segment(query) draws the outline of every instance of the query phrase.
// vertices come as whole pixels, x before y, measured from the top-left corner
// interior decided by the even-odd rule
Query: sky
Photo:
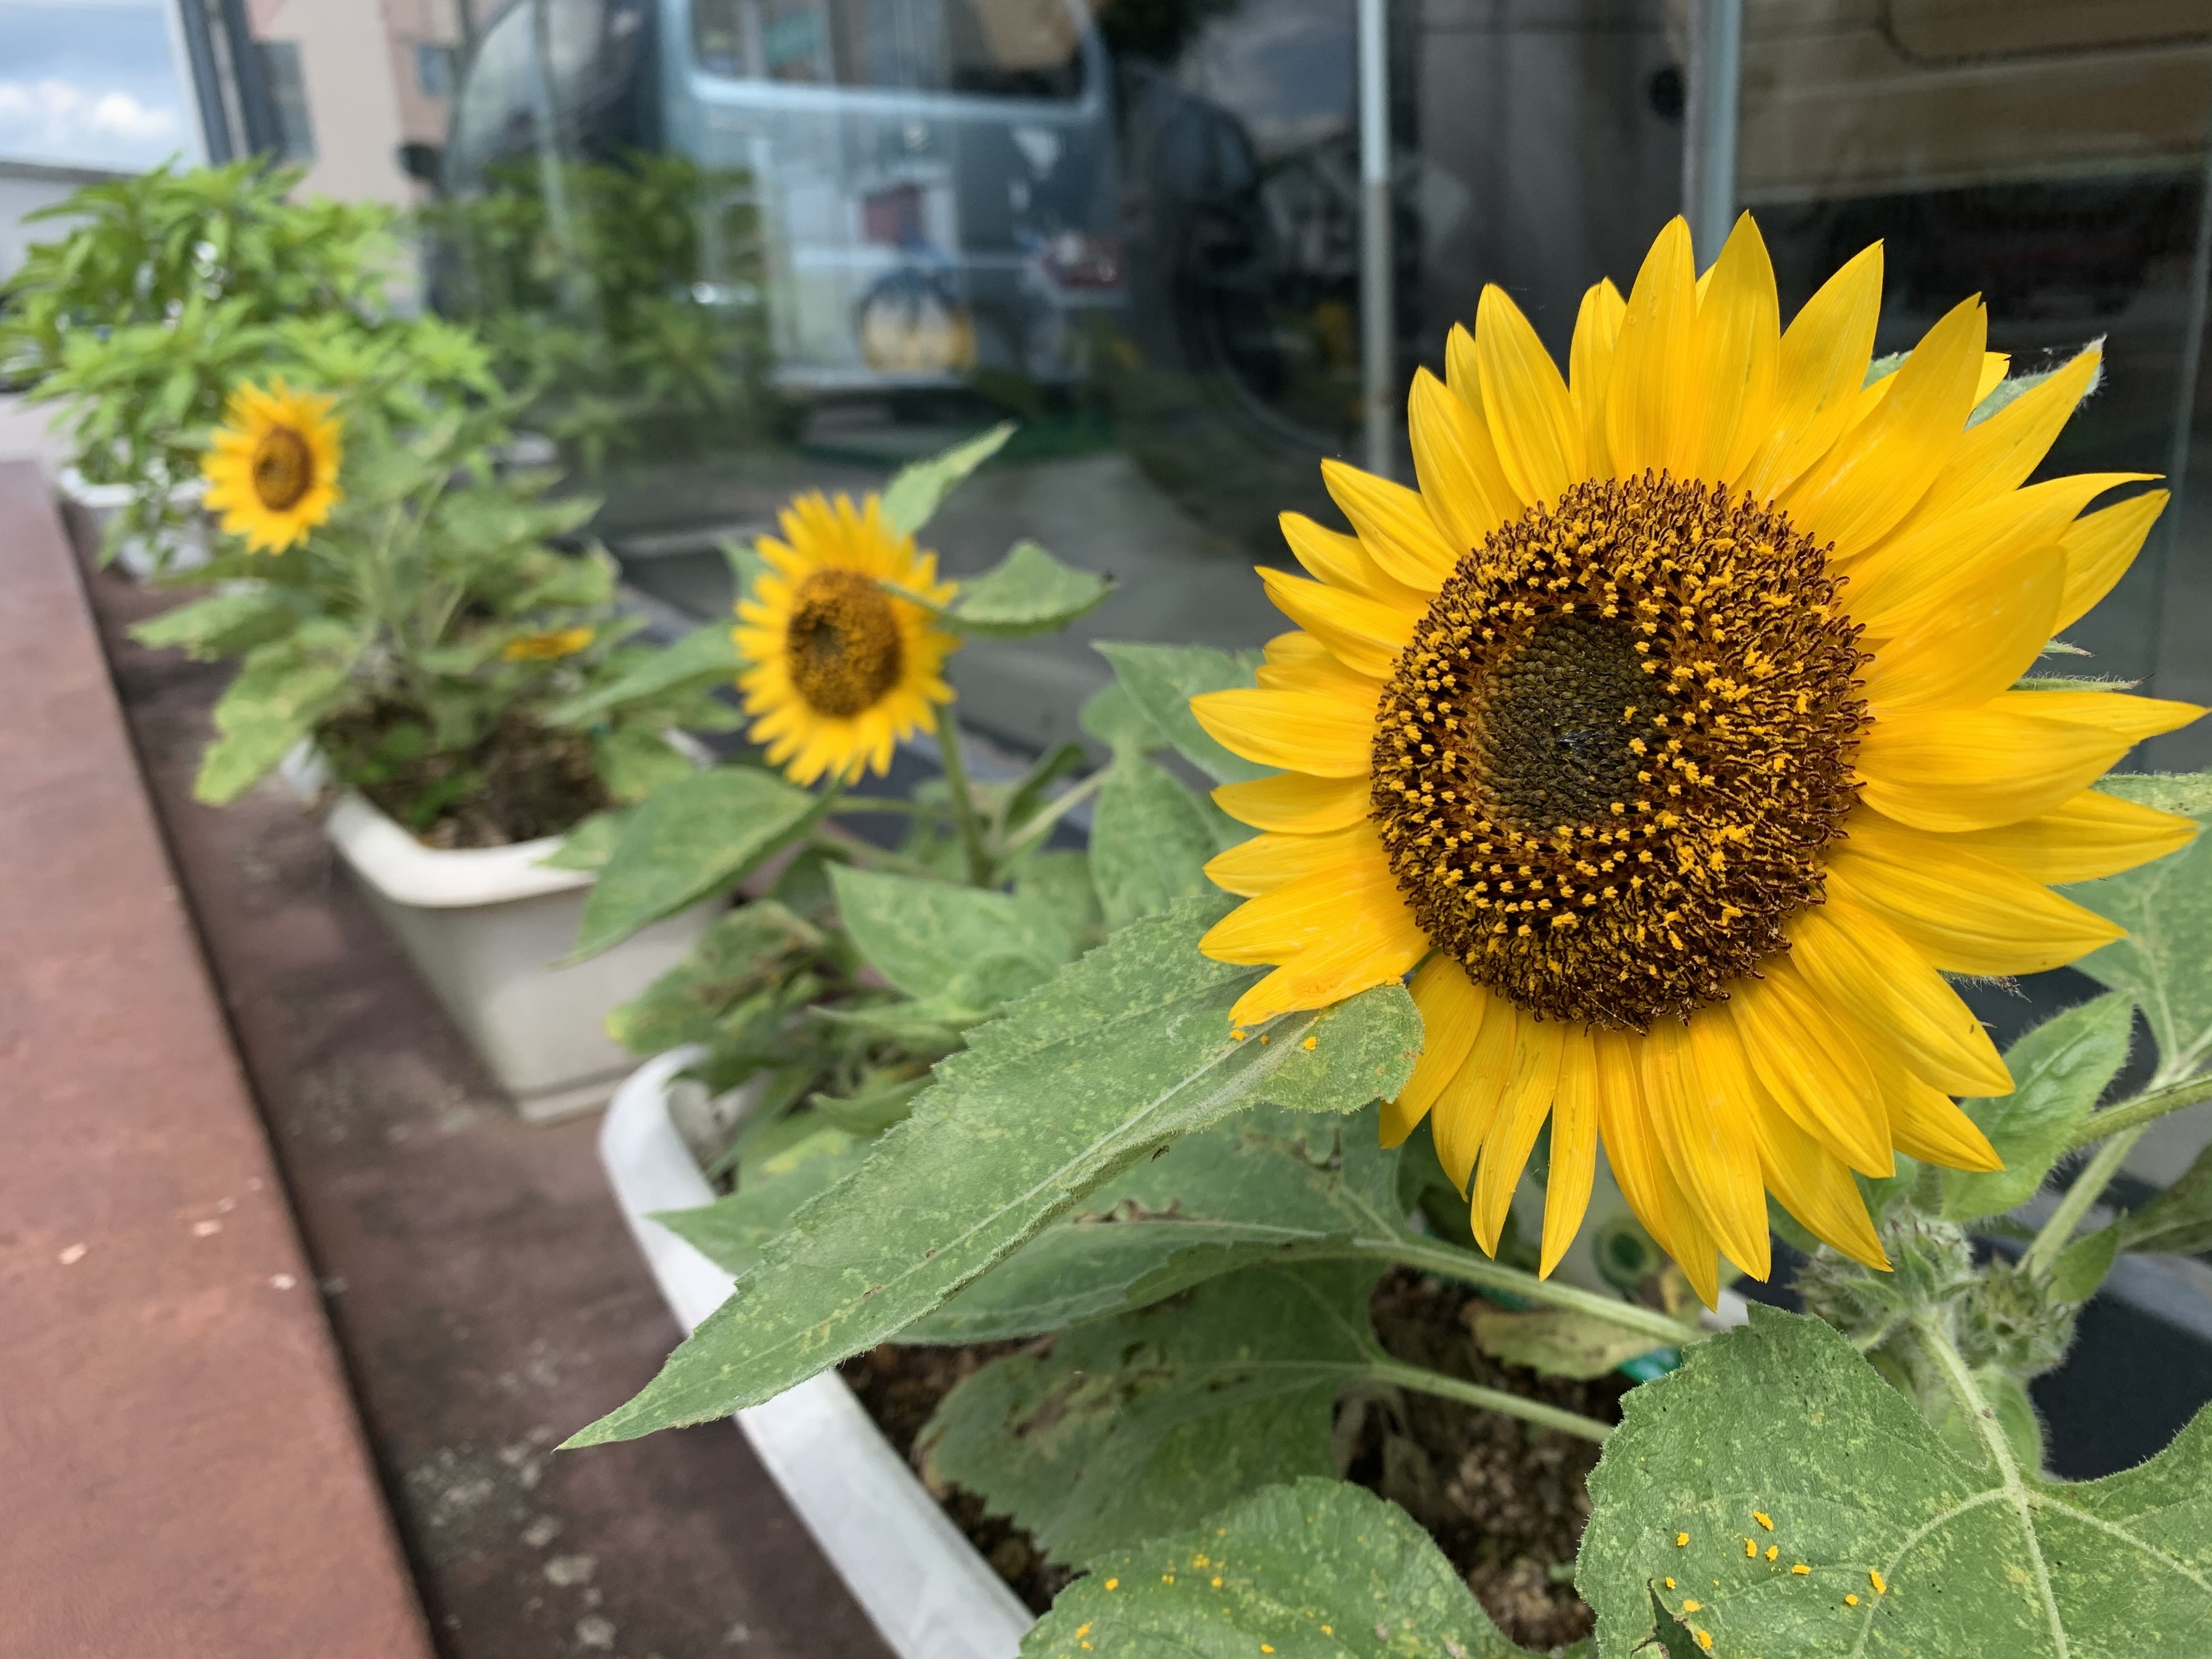
[[[187,78],[173,56],[171,27],[161,0],[106,0],[101,4],[75,0],[0,0],[0,159],[131,170],[147,168],[179,152],[197,160],[200,136]]]

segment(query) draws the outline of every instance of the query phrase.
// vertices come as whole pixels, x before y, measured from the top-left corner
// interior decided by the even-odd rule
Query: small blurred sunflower
[[[329,396],[293,391],[279,377],[265,390],[246,382],[234,391],[201,469],[209,483],[205,505],[222,514],[222,530],[245,538],[251,551],[282,552],[328,520],[341,496],[337,483],[341,453],[339,423],[328,414],[334,400]]]
[[[1425,1117],[1484,1249],[1493,1249],[1540,1128],[1552,1127],[1541,1267],[1552,1271],[1582,1221],[1601,1141],[1630,1205],[1711,1304],[1719,1251],[1757,1278],[1770,1272],[1766,1191],[1827,1243],[1869,1265],[1887,1265],[1851,1175],[1889,1173],[1894,1149],[1953,1168],[1996,1168],[1993,1149],[1951,1096],[2006,1094],[2012,1079],[1980,1024],[1942,975],[2033,972],[2079,958],[2120,931],[2046,887],[2125,870],[2185,844],[2194,825],[2087,787],[2133,745],[2202,711],[2118,691],[2014,689],[2055,632],[2086,613],[2124,573],[2166,497],[2154,490],[2084,515],[2093,497],[2143,474],[2082,474],[2023,487],[2097,374],[2094,347],[1972,425],[2006,362],[1984,352],[1985,310],[1970,299],[1937,322],[1896,372],[1868,381],[1881,284],[1879,246],[1853,258],[1782,331],[1768,254],[1748,215],[1702,279],[1680,219],[1660,234],[1626,302],[1608,282],[1583,297],[1564,379],[1511,300],[1493,286],[1449,343],[1446,382],[1421,372],[1409,399],[1418,491],[1332,463],[1324,476],[1354,535],[1285,514],[1285,538],[1313,580],[1262,570],[1272,599],[1303,629],[1273,641],[1255,688],[1195,698],[1197,718],[1231,750],[1281,772],[1216,792],[1226,811],[1263,832],[1208,866],[1219,885],[1249,898],[1203,941],[1216,959],[1274,967],[1235,1007],[1239,1022],[1324,1006],[1407,973],[1426,1027],[1425,1053],[1383,1120],[1394,1144]]]
[[[507,661],[556,661],[586,649],[596,637],[597,629],[589,626],[578,626],[515,637],[501,647],[501,657]]]
[[[769,568],[738,605],[735,642],[746,666],[738,676],[747,712],[756,717],[750,734],[795,782],[806,786],[826,773],[842,781],[888,769],[896,742],[932,721],[935,706],[953,699],[940,671],[959,641],[934,624],[925,608],[884,591],[885,582],[936,600],[949,600],[956,588],[937,580],[935,556],[884,525],[878,496],[870,494],[858,507],[842,492],[833,501],[818,491],[796,497],[779,516],[783,540],[763,537],[757,548]]]

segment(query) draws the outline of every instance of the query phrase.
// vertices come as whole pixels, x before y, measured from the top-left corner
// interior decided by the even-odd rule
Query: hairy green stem
[[[2037,1234],[2022,1258],[2021,1265],[2031,1275],[2049,1271],[2071,1239],[2074,1231],[2098,1200],[2148,1126],[2142,1124],[2113,1135],[2081,1170]]]
[[[970,884],[981,889],[992,885],[992,867],[963,764],[953,703],[948,702],[938,706],[935,723],[943,772],[952,798],[955,818],[966,857]]]
[[[1533,1303],[1579,1314],[1652,1339],[1655,1345],[1683,1346],[1700,1339],[1705,1333],[1663,1312],[1530,1274],[1467,1251],[1415,1235],[1403,1234],[1386,1239],[1362,1238],[1353,1246],[1361,1255],[1380,1255],[1395,1262],[1455,1281],[1504,1292]]]
[[[2131,1130],[2138,1130],[2165,1115],[2212,1099],[2212,1071],[2162,1087],[2155,1087],[2131,1099],[2090,1115],[2068,1138],[2067,1151],[2077,1150]]]
[[[1070,811],[1096,793],[1103,783],[1110,768],[1101,768],[1054,799],[1002,843],[1000,850],[1001,858],[1011,856],[1046,834]]]
[[[1613,1425],[1582,1414],[1395,1360],[1380,1359],[1370,1364],[1369,1375],[1375,1380],[1502,1413],[1601,1443],[1613,1433]]]
[[[837,801],[836,810],[847,812],[893,814],[914,817],[950,817],[951,809],[890,797],[846,795]]]

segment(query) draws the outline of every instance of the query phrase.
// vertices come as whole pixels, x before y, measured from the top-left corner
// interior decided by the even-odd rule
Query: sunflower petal
[[[1246,965],[1280,964],[1340,933],[1348,935],[1363,932],[1366,913],[1387,914],[1405,909],[1378,841],[1354,831],[1345,833],[1342,854],[1334,864],[1318,867],[1249,900],[1215,924],[1200,940],[1200,951],[1215,960]]]
[[[2066,562],[2066,582],[2055,627],[2064,629],[2094,607],[2126,573],[2169,498],[2167,490],[2152,490],[2081,517],[2068,530],[2059,542]]]
[[[1538,1133],[1552,1108],[1561,1063],[1563,1028],[1558,1022],[1522,1018],[1510,1078],[1483,1140],[1472,1192],[1471,1225],[1474,1236],[1485,1252],[1494,1256],[1504,1221]]]
[[[1597,1139],[1595,1113],[1596,1076],[1594,1044],[1587,1028],[1565,1027],[1562,1029],[1560,1060],[1552,1108],[1550,1152],[1541,1237],[1540,1277],[1549,1277],[1572,1242],[1586,1214],[1593,1188]]]
[[[1737,478],[1737,483],[1759,501],[1773,500],[1820,459],[1844,433],[1869,364],[1880,310],[1884,256],[1878,243],[1862,251],[1832,276],[1797,314],[1781,339],[1777,389],[1765,438]]]
[[[1892,1138],[1899,1149],[1921,1161],[1963,1170],[1992,1172],[2003,1169],[2003,1162],[1978,1126],[1944,1092],[1909,1073],[1899,1072],[1886,1079]]]
[[[1357,672],[1382,679],[1392,674],[1399,654],[1419,618],[1376,600],[1261,567],[1258,570],[1270,599],[1286,617],[1322,643],[1337,659]],[[2052,554],[2052,609],[2055,613],[2059,562]]]
[[[2101,357],[2101,345],[2093,343],[2034,387],[2022,393],[1990,417],[1969,428],[1948,465],[1899,529],[1904,534],[1954,512],[1975,507],[2018,489],[2043,459],[2096,375]]]
[[[1794,960],[1813,989],[1844,1024],[1867,1036],[1863,1048],[1879,1079],[1887,1056],[1896,1055],[1915,1073],[1961,1093],[1993,1097],[2012,1092],[2011,1077],[1979,1021],[1916,950],[1878,916],[1838,894],[1821,905],[1799,912],[1787,926]]]
[[[1830,849],[1826,860],[1829,878],[1913,943],[1933,965],[1948,972],[1998,975],[2041,971],[2065,964],[2124,935],[2126,930],[2039,884],[1940,837],[1899,827],[1874,813],[1862,813],[1852,820],[1850,840]]]
[[[1315,694],[1255,689],[1206,693],[1190,700],[1193,714],[1206,731],[1237,755],[1257,763],[1336,778],[1364,777],[1376,730],[1373,704],[1362,708],[1340,698]]]
[[[1726,1004],[1735,1021],[1755,1077],[1802,1127],[1852,1167],[1872,1176],[1887,1176],[1895,1166],[1876,1078],[1850,1036],[1814,996],[1794,963],[1786,955],[1765,965],[1763,979],[1741,984]]]
[[[1718,1288],[1715,1243],[1668,1170],[1643,1080],[1638,1051],[1643,1039],[1616,1030],[1597,1030],[1592,1034],[1597,1078],[1595,1106],[1600,1134],[1612,1171],[1632,1212],[1654,1239],[1681,1268],[1706,1307],[1717,1304]]]
[[[2130,869],[2188,846],[2200,831],[2197,821],[2093,790],[2086,789],[2050,812],[2020,823],[1943,838],[2002,866],[2034,883],[2058,884],[2091,880]]]
[[[1465,1064],[1491,1000],[1487,993],[1473,984],[1458,963],[1437,952],[1415,972],[1410,991],[1423,1020],[1424,1048],[1410,1079],[1395,1099],[1385,1103],[1382,1112],[1382,1145],[1399,1146],[1428,1113],[1444,1088]]]
[[[1522,506],[1504,471],[1484,419],[1425,368],[1417,369],[1408,400],[1409,436],[1423,501],[1441,536],[1454,550],[1463,551],[1480,546],[1499,526],[1521,511]]]
[[[1689,382],[1696,314],[1692,250],[1686,224],[1679,216],[1668,223],[1648,252],[1628,299],[1614,352],[1613,379],[1606,394],[1607,448],[1617,477],[1668,467],[1674,459],[1676,430],[1692,393]]]
[[[1676,455],[1680,476],[1732,481],[1746,467],[1768,435],[1779,356],[1778,303],[1771,258],[1750,213],[1741,213],[1709,274],[1711,279],[1698,306],[1691,355],[1692,383],[1698,390],[1699,417],[1693,434],[1685,428],[1686,447]]]
[[[1902,708],[1984,704],[2015,682],[2041,656],[2053,631],[2065,574],[2064,556],[2054,543],[2021,553],[1997,578],[1975,568],[1956,574],[1928,592],[1893,635],[1879,645],[1865,675],[1864,695],[1877,720]]]
[[[1732,1024],[1706,1012],[1693,1016],[1686,1025],[1671,1018],[1657,1021],[1645,1038],[1644,1071],[1647,1091],[1674,1175],[1725,1255],[1753,1277],[1764,1279],[1771,1270],[1764,1187],[1748,1122],[1753,1100],[1747,1063]]]
[[[1430,950],[1428,940],[1395,890],[1386,895],[1366,894],[1348,921],[1344,918],[1340,889],[1336,917],[1326,938],[1305,949],[1246,991],[1231,1010],[1231,1019],[1240,1024],[1255,1024],[1286,1012],[1329,1006],[1370,988],[1398,981]]]
[[[1340,866],[1376,841],[1372,826],[1361,823],[1342,830],[1323,835],[1261,834],[1216,855],[1203,868],[1207,878],[1226,891],[1251,898],[1322,870]]]
[[[1486,283],[1478,302],[1475,349],[1484,410],[1500,462],[1522,501],[1553,501],[1587,475],[1581,431],[1565,383],[1525,316],[1501,288]]]
[[[1614,477],[1607,447],[1605,409],[1616,345],[1626,302],[1608,279],[1589,288],[1581,302],[1570,352],[1570,394],[1583,434],[1589,477],[1603,480]]]
[[[1486,1006],[1465,1061],[1441,1091],[1431,1109],[1431,1126],[1437,1156],[1445,1173],[1462,1195],[1467,1194],[1477,1157],[1510,1078],[1521,1027],[1528,1018],[1510,1003],[1484,992]]]
[[[1364,546],[1386,574],[1406,585],[1431,594],[1439,588],[1457,564],[1458,552],[1443,538],[1418,492],[1328,459],[1321,464],[1325,487],[1358,535]]]
[[[1316,835],[1344,829],[1364,819],[1369,810],[1370,786],[1366,776],[1323,777],[1287,770],[1267,778],[1219,786],[1211,793],[1215,804],[1232,817],[1255,828],[1273,832]]]
[[[2033,714],[2107,732],[2124,739],[2130,744],[2188,726],[2207,712],[2198,705],[2136,696],[2115,689],[2112,690],[2031,690],[2007,693],[1996,701],[2014,706]]]
[[[1851,1258],[1877,1270],[1887,1270],[1890,1266],[1861,1195],[1847,1166],[1770,1100],[1752,1114],[1763,1178],[1786,1210],[1818,1238]]]
[[[2094,726],[2030,712],[2029,700],[2051,694],[2006,692],[1979,708],[1902,709],[1876,722],[1863,736],[1856,760],[1863,801],[1887,816],[1918,829],[1950,832],[1982,830],[2041,815],[2075,795],[2117,762],[2138,738]]]
[[[1302,514],[1285,512],[1278,520],[1286,544],[1302,567],[1315,578],[1336,588],[1405,611],[1417,617],[1425,611],[1431,595],[1398,581],[1382,570],[1356,537],[1329,530]]]
[[[1959,446],[1978,382],[1987,315],[1977,298],[1962,302],[1931,328],[1891,380],[1895,383],[1872,413],[1779,497],[1796,528],[1821,542],[1833,542],[1842,558],[1872,545],[1893,528],[1921,498]]]

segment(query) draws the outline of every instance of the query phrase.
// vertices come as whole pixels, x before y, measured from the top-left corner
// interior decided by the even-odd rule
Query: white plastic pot
[[[143,580],[164,572],[181,572],[204,567],[210,559],[208,523],[199,507],[206,488],[203,480],[191,480],[169,491],[169,504],[185,515],[180,524],[158,545],[140,536],[125,538],[116,551],[116,562],[134,577]],[[86,517],[94,547],[103,544],[110,524],[130,504],[135,493],[130,485],[89,483],[76,467],[64,467],[58,475],[58,486],[66,501]]]
[[[361,882],[370,901],[524,1119],[548,1122],[605,1105],[635,1061],[605,1030],[605,1016],[684,959],[723,908],[719,896],[662,921],[584,963],[557,966],[572,951],[593,875],[545,866],[542,862],[562,844],[559,836],[489,849],[431,849],[360,794],[349,791],[339,797],[325,821],[325,830]],[[317,762],[303,753],[285,763],[287,779],[308,799],[318,791]]]
[[[736,1416],[739,1428],[870,1619],[900,1659],[1012,1659],[1034,1618],[931,1497],[835,1370],[829,1370]],[[600,1154],[623,1215],[673,1313],[688,1333],[728,1297],[733,1280],[685,1242],[650,1218],[653,1213],[708,1205],[716,1195],[670,1115],[672,1080],[697,1054],[686,1048],[657,1057],[633,1074],[616,1096],[599,1131]]]

